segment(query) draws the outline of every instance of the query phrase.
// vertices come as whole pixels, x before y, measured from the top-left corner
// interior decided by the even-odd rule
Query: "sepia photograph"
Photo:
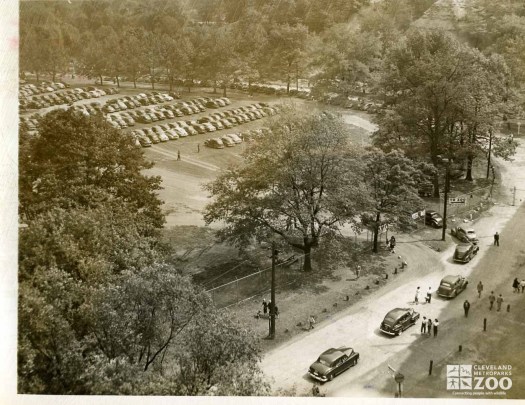
[[[3,27],[5,55],[1,74],[14,73],[4,86],[2,151],[2,290],[5,367],[10,367],[12,381],[0,397],[0,403],[63,403],[163,400],[167,403],[262,403],[279,400],[291,403],[367,401],[377,402],[525,399],[525,247],[521,246],[525,225],[525,73],[525,0],[17,0],[4,2],[4,9],[15,9]]]

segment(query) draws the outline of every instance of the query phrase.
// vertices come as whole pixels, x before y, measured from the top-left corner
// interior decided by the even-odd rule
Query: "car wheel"
[[[333,374],[329,374],[327,378],[328,378],[328,381],[332,381],[334,377]]]
[[[360,359],[356,358],[353,363],[353,367],[354,366],[358,363],[358,360]]]
[[[402,327],[397,334],[397,336],[398,336],[402,335],[403,331]]]

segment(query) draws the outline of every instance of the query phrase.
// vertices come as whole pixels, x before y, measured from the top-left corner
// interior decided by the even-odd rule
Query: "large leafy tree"
[[[321,238],[336,231],[342,224],[352,221],[367,202],[367,193],[360,180],[361,167],[357,158],[358,153],[348,139],[347,129],[339,119],[325,114],[302,115],[297,111],[290,111],[272,125],[272,134],[259,140],[248,150],[244,164],[227,169],[214,181],[206,186],[213,199],[206,209],[205,222],[222,221],[226,226],[218,233],[225,239],[231,240],[241,245],[250,243],[253,236],[263,240],[273,235],[305,253],[304,270],[311,271],[311,250],[317,246]]]
[[[366,165],[363,180],[370,192],[373,202],[373,210],[362,214],[363,223],[371,228],[373,233],[373,251],[378,253],[378,237],[380,226],[384,224],[405,226],[408,222],[409,214],[420,208],[423,200],[418,196],[418,186],[423,183],[428,175],[432,173],[432,167],[423,163],[416,163],[405,156],[402,152],[395,150],[385,153],[379,149],[372,148],[364,158]]]
[[[103,196],[97,196],[97,190],[102,190],[116,198],[132,212],[139,213],[158,229],[164,222],[157,193],[160,187],[160,178],[145,176],[142,171],[152,166],[145,158],[142,151],[134,147],[128,135],[110,127],[101,115],[86,117],[71,110],[58,110],[47,114],[39,125],[39,136],[30,141],[29,147],[23,149],[25,154],[20,156],[20,210],[22,215],[30,218],[53,207],[88,207],[98,203]]]
[[[389,53],[386,62],[387,70],[382,82],[390,99],[394,95],[393,111],[379,119],[379,129],[374,136],[374,143],[386,150],[402,148],[408,156],[426,156],[437,168],[440,161],[439,156],[444,153],[448,155],[465,147],[463,134],[457,127],[467,113],[467,106],[478,92],[475,78],[484,73],[491,80],[499,80],[499,76],[485,66],[479,53],[462,44],[445,32],[437,31],[415,31]],[[439,180],[437,170],[434,177],[435,198],[439,196]],[[474,124],[474,114],[469,114],[470,120],[469,127],[472,131]],[[483,114],[477,114],[478,119],[486,120]],[[497,99],[498,95],[494,94],[492,99]]]

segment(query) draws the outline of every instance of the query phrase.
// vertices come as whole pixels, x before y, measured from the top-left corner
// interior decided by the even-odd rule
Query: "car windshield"
[[[467,233],[470,234],[474,234],[476,233],[472,230],[468,230]]]
[[[450,288],[451,286],[451,284],[447,282],[442,282],[441,285],[441,287]]]

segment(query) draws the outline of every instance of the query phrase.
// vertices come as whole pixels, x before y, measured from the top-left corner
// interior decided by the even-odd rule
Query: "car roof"
[[[404,315],[405,313],[409,311],[409,309],[407,308],[395,308],[387,313],[385,317],[389,317],[395,319],[397,319]]]
[[[447,275],[440,281],[442,282],[453,283],[459,279],[461,277],[457,275]]]
[[[319,358],[324,360],[329,363],[331,363],[336,360],[343,356],[345,354],[339,349],[331,348],[322,353],[319,357]]]

